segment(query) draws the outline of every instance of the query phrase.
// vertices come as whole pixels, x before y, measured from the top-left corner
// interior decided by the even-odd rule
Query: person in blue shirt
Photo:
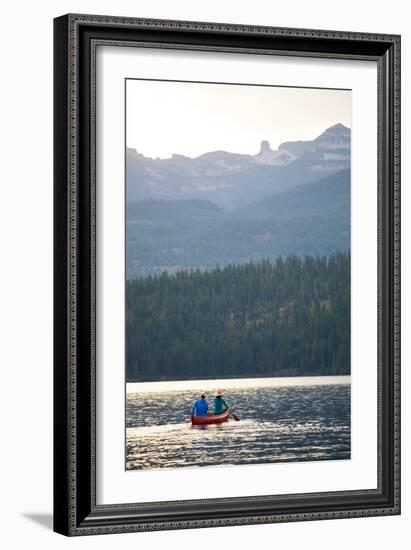
[[[200,399],[196,400],[192,407],[192,416],[205,416],[207,415],[208,405],[205,394],[202,394]]]
[[[220,414],[225,411],[224,410],[229,408],[223,397],[222,392],[221,390],[216,390],[215,395],[213,402],[213,414]]]

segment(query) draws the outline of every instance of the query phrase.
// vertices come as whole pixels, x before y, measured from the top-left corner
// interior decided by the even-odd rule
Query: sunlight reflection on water
[[[228,464],[250,464],[291,461],[350,459],[350,384],[331,384],[321,386],[297,387],[227,388],[223,394],[229,404],[239,403],[235,411],[241,418],[240,422],[230,421],[221,425],[192,427],[189,417],[192,403],[198,396],[198,391],[189,390],[160,393],[127,393],[126,423],[127,469],[166,468],[188,466],[206,466]]]

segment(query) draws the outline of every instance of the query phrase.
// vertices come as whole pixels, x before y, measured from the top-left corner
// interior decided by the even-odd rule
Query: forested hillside
[[[347,252],[350,248],[350,171],[344,170],[318,181],[295,187],[286,192],[277,194],[238,210],[227,212],[212,202],[204,200],[149,200],[127,203],[127,279],[160,273],[166,270],[171,273],[192,267],[211,268],[217,265],[238,264],[260,261],[267,258],[274,260],[277,256],[298,255],[328,255],[338,250]]]
[[[128,381],[245,377],[346,374],[350,372],[350,253],[337,253],[330,256],[307,256],[303,259],[295,255],[277,259],[273,262],[265,261],[240,265],[231,265],[207,271],[194,270],[135,279],[126,283],[127,316],[126,333],[127,377]]]

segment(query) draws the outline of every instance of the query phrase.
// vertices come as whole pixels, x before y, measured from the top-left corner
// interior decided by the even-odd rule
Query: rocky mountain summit
[[[265,140],[261,142],[260,151],[255,155],[239,154],[223,151],[212,151],[193,158],[175,154],[171,158],[163,159],[146,157],[134,149],[127,149],[126,162],[127,188],[127,198],[129,202],[146,199],[206,199],[229,211],[238,208],[298,185],[315,181],[339,171],[350,169],[350,152],[351,130],[341,124],[337,124],[327,129],[314,140],[284,142],[275,150],[271,149],[269,142]]]

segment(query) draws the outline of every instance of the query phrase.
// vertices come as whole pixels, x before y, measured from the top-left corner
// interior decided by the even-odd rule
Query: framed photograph
[[[54,207],[55,217],[54,456],[54,530],[67,536],[400,514],[400,36],[71,14],[54,20]]]

